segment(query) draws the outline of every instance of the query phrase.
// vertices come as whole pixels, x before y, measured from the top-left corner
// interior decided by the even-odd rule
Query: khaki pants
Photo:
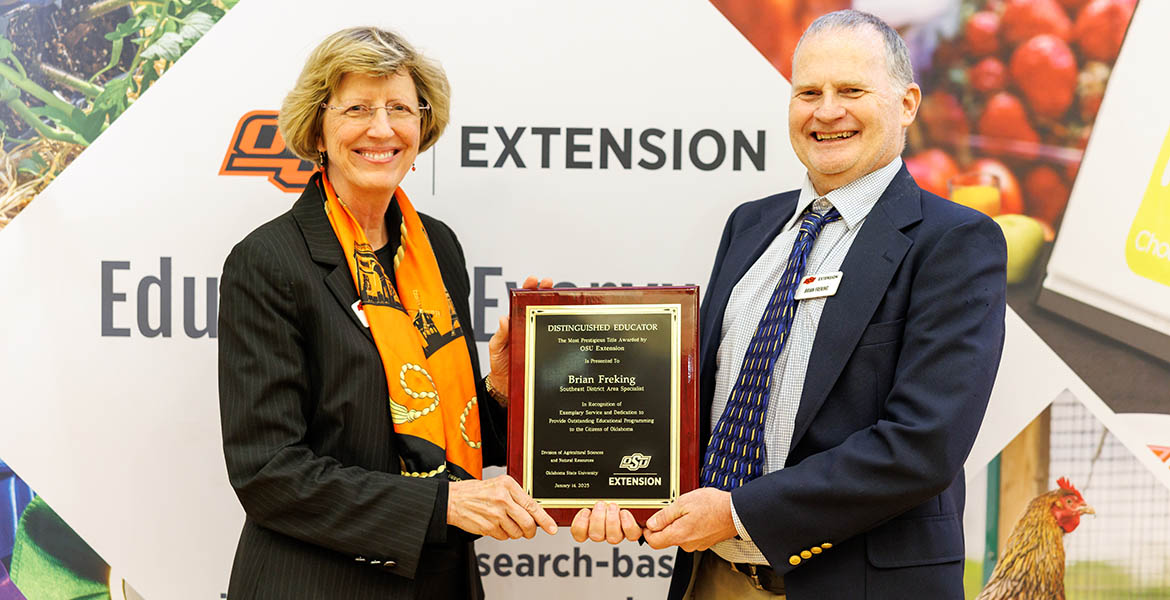
[[[774,594],[766,590],[756,589],[749,577],[732,569],[729,563],[711,551],[695,553],[691,581],[684,596],[685,600],[785,600],[786,596]]]

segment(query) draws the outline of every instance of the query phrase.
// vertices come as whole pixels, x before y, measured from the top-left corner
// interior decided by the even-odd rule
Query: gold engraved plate
[[[523,466],[524,489],[546,508],[587,508],[599,500],[619,503],[624,508],[661,509],[680,495],[681,410],[680,403],[681,304],[580,304],[576,305],[532,305],[525,308]]]

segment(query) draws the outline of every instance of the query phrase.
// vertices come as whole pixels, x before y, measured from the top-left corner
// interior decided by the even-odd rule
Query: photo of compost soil
[[[0,230],[13,218],[219,20],[239,0],[0,0]]]

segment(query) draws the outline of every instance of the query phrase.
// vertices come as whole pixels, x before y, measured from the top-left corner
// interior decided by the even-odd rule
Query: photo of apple
[[[1007,245],[1007,260],[1006,271],[1008,284],[1017,284],[1027,279],[1045,242],[1045,230],[1041,222],[1034,218],[1021,214],[1002,214],[992,218],[1001,226]]]
[[[934,148],[906,158],[904,162],[908,170],[920,187],[942,197],[948,197],[948,183],[959,171],[957,164],[946,152],[940,149]]]
[[[999,189],[994,185],[967,185],[959,187],[953,187],[951,191],[951,201],[966,206],[992,217],[999,215],[1001,208],[1001,197]]]

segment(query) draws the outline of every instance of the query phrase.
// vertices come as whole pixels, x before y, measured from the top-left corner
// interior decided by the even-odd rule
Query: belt
[[[760,565],[749,563],[728,563],[732,570],[747,576],[755,588],[779,595],[785,595],[785,588],[783,576],[779,575],[769,565]]]

